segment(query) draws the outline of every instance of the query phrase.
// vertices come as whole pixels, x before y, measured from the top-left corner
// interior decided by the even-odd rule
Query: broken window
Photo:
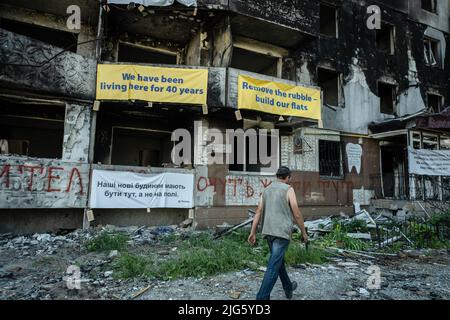
[[[120,42],[119,45],[118,58],[118,62],[142,63],[157,64],[177,64],[177,54],[172,52],[159,50],[152,48],[141,46]]]
[[[39,26],[34,24],[30,24],[2,18],[0,21],[0,28],[25,36],[38,40],[62,49],[76,53],[78,40],[78,35],[74,33]]]
[[[0,153],[4,153],[41,158],[62,158],[62,150],[64,131],[65,108],[62,104],[57,106],[17,104],[8,102],[0,101],[0,141],[1,149]]]
[[[113,127],[112,146],[112,153],[111,164],[116,165],[120,165],[162,167],[166,164],[171,164],[171,151],[173,147],[173,143],[171,140],[171,133],[169,132],[127,128]]]
[[[424,56],[426,65],[430,66],[434,66],[439,65],[440,59],[439,46],[439,42],[440,41],[429,38],[425,38],[424,41]]]
[[[278,71],[278,67],[280,62],[280,58],[275,56],[267,55],[237,47],[233,47],[233,51],[231,63],[230,67],[238,69],[257,73],[275,77],[281,76]]]
[[[323,92],[323,103],[330,106],[339,106],[340,104],[341,79],[341,75],[337,72],[325,69],[319,68],[318,71],[318,84],[321,88]]]
[[[341,144],[339,141],[335,141],[319,140],[319,171],[321,176],[326,177],[337,177],[341,178],[343,174],[341,156]]]
[[[394,114],[394,108],[396,93],[396,86],[391,84],[380,82],[378,82],[378,95],[380,98],[380,112],[384,114]]]
[[[377,29],[376,32],[376,40],[377,48],[382,51],[389,54],[394,54],[395,49],[394,44],[395,35],[394,31],[394,27],[391,25],[386,23],[382,23],[381,29]]]
[[[244,145],[245,154],[239,153],[238,147],[239,149],[238,137],[234,136],[234,144],[233,146],[234,150],[232,156],[233,160],[233,164],[229,164],[229,171],[246,172],[263,172],[263,168],[271,168],[271,163],[267,164],[263,164],[263,160],[260,156],[260,152],[265,153],[260,150],[260,143],[266,143],[267,157],[270,158],[274,157],[278,161],[280,155],[274,154],[279,148],[279,141],[278,137],[271,134],[272,133],[263,134],[257,128],[253,129],[247,130],[245,134]],[[272,141],[278,146],[276,150],[272,150]],[[238,159],[241,154],[246,158],[243,159]],[[278,163],[274,166],[278,168]],[[272,139],[277,139],[276,141]]]
[[[424,10],[428,11],[432,13],[437,13],[437,9],[436,0],[421,0],[421,8]]]
[[[433,112],[437,113],[441,112],[443,104],[443,97],[440,95],[429,93],[427,95],[427,102],[428,108],[432,109],[433,111]]]
[[[337,9],[334,7],[323,4],[320,4],[320,31],[321,35],[323,35],[331,37],[338,38],[338,32],[337,13]]]

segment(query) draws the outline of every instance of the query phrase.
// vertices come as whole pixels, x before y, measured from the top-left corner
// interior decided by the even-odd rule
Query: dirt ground
[[[63,236],[49,235],[37,235],[26,237],[0,236],[0,300],[20,299],[55,300],[64,299],[125,299],[148,300],[251,300],[255,298],[263,277],[263,270],[253,271],[249,269],[208,277],[162,281],[141,279],[131,280],[117,280],[112,275],[110,264],[114,257],[109,257],[109,253],[87,252],[82,240],[88,237],[84,232],[78,231]],[[293,296],[295,300],[419,300],[448,300],[450,296],[450,265],[448,250],[401,251],[397,256],[379,257],[375,260],[341,256],[332,258],[328,263],[321,266],[306,264],[288,268],[291,279],[297,281],[298,287]],[[130,245],[133,252],[161,251],[170,253],[170,248],[156,241],[135,241]],[[80,266],[81,288],[67,289],[67,268],[71,265]],[[369,289],[367,285],[373,265],[379,267],[381,278],[380,289]],[[281,285],[278,281],[272,294],[272,300],[286,300]]]

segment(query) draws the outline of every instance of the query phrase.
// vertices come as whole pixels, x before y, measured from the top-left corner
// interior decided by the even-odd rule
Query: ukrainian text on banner
[[[246,76],[240,75],[238,79],[238,109],[246,109],[279,115],[308,118],[317,120],[321,120],[321,91],[318,89],[275,82],[266,80],[256,79]]]
[[[450,176],[450,150],[419,150],[409,147],[409,170],[411,174],[423,175],[436,176]]]
[[[154,175],[126,172],[98,170],[93,170],[91,183],[90,208],[112,208],[116,209],[125,208],[193,208],[193,192],[194,178],[193,174],[165,173]]]
[[[208,69],[193,69],[171,68],[129,65],[105,64],[99,64],[97,68],[96,100],[140,100],[152,102],[159,102],[176,103],[205,105],[207,101]]]

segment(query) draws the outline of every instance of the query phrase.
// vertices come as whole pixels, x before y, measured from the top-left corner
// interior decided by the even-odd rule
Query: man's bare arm
[[[256,233],[258,225],[260,220],[263,207],[263,198],[261,195],[258,206],[256,210],[252,226],[251,232],[248,238],[248,242],[253,245],[255,244],[256,240]]]
[[[304,224],[304,218],[298,206],[298,205],[295,193],[292,187],[288,191],[288,198],[290,206],[291,207],[294,218],[295,221],[300,228],[302,234],[305,241],[308,239],[306,231]]]

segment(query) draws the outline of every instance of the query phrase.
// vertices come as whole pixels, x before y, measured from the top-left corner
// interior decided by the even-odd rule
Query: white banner
[[[91,182],[90,208],[113,208],[117,209],[122,208],[193,208],[193,198],[194,174],[165,173],[154,175],[115,171],[93,170]]]
[[[450,176],[450,150],[428,150],[420,149],[420,150],[409,147],[409,170],[411,174],[423,175],[436,176]]]
[[[128,4],[132,2],[138,4],[142,4],[145,6],[168,6],[173,4],[175,0],[109,0],[108,3],[115,4]],[[176,0],[180,3],[187,6],[197,6],[197,0]]]

